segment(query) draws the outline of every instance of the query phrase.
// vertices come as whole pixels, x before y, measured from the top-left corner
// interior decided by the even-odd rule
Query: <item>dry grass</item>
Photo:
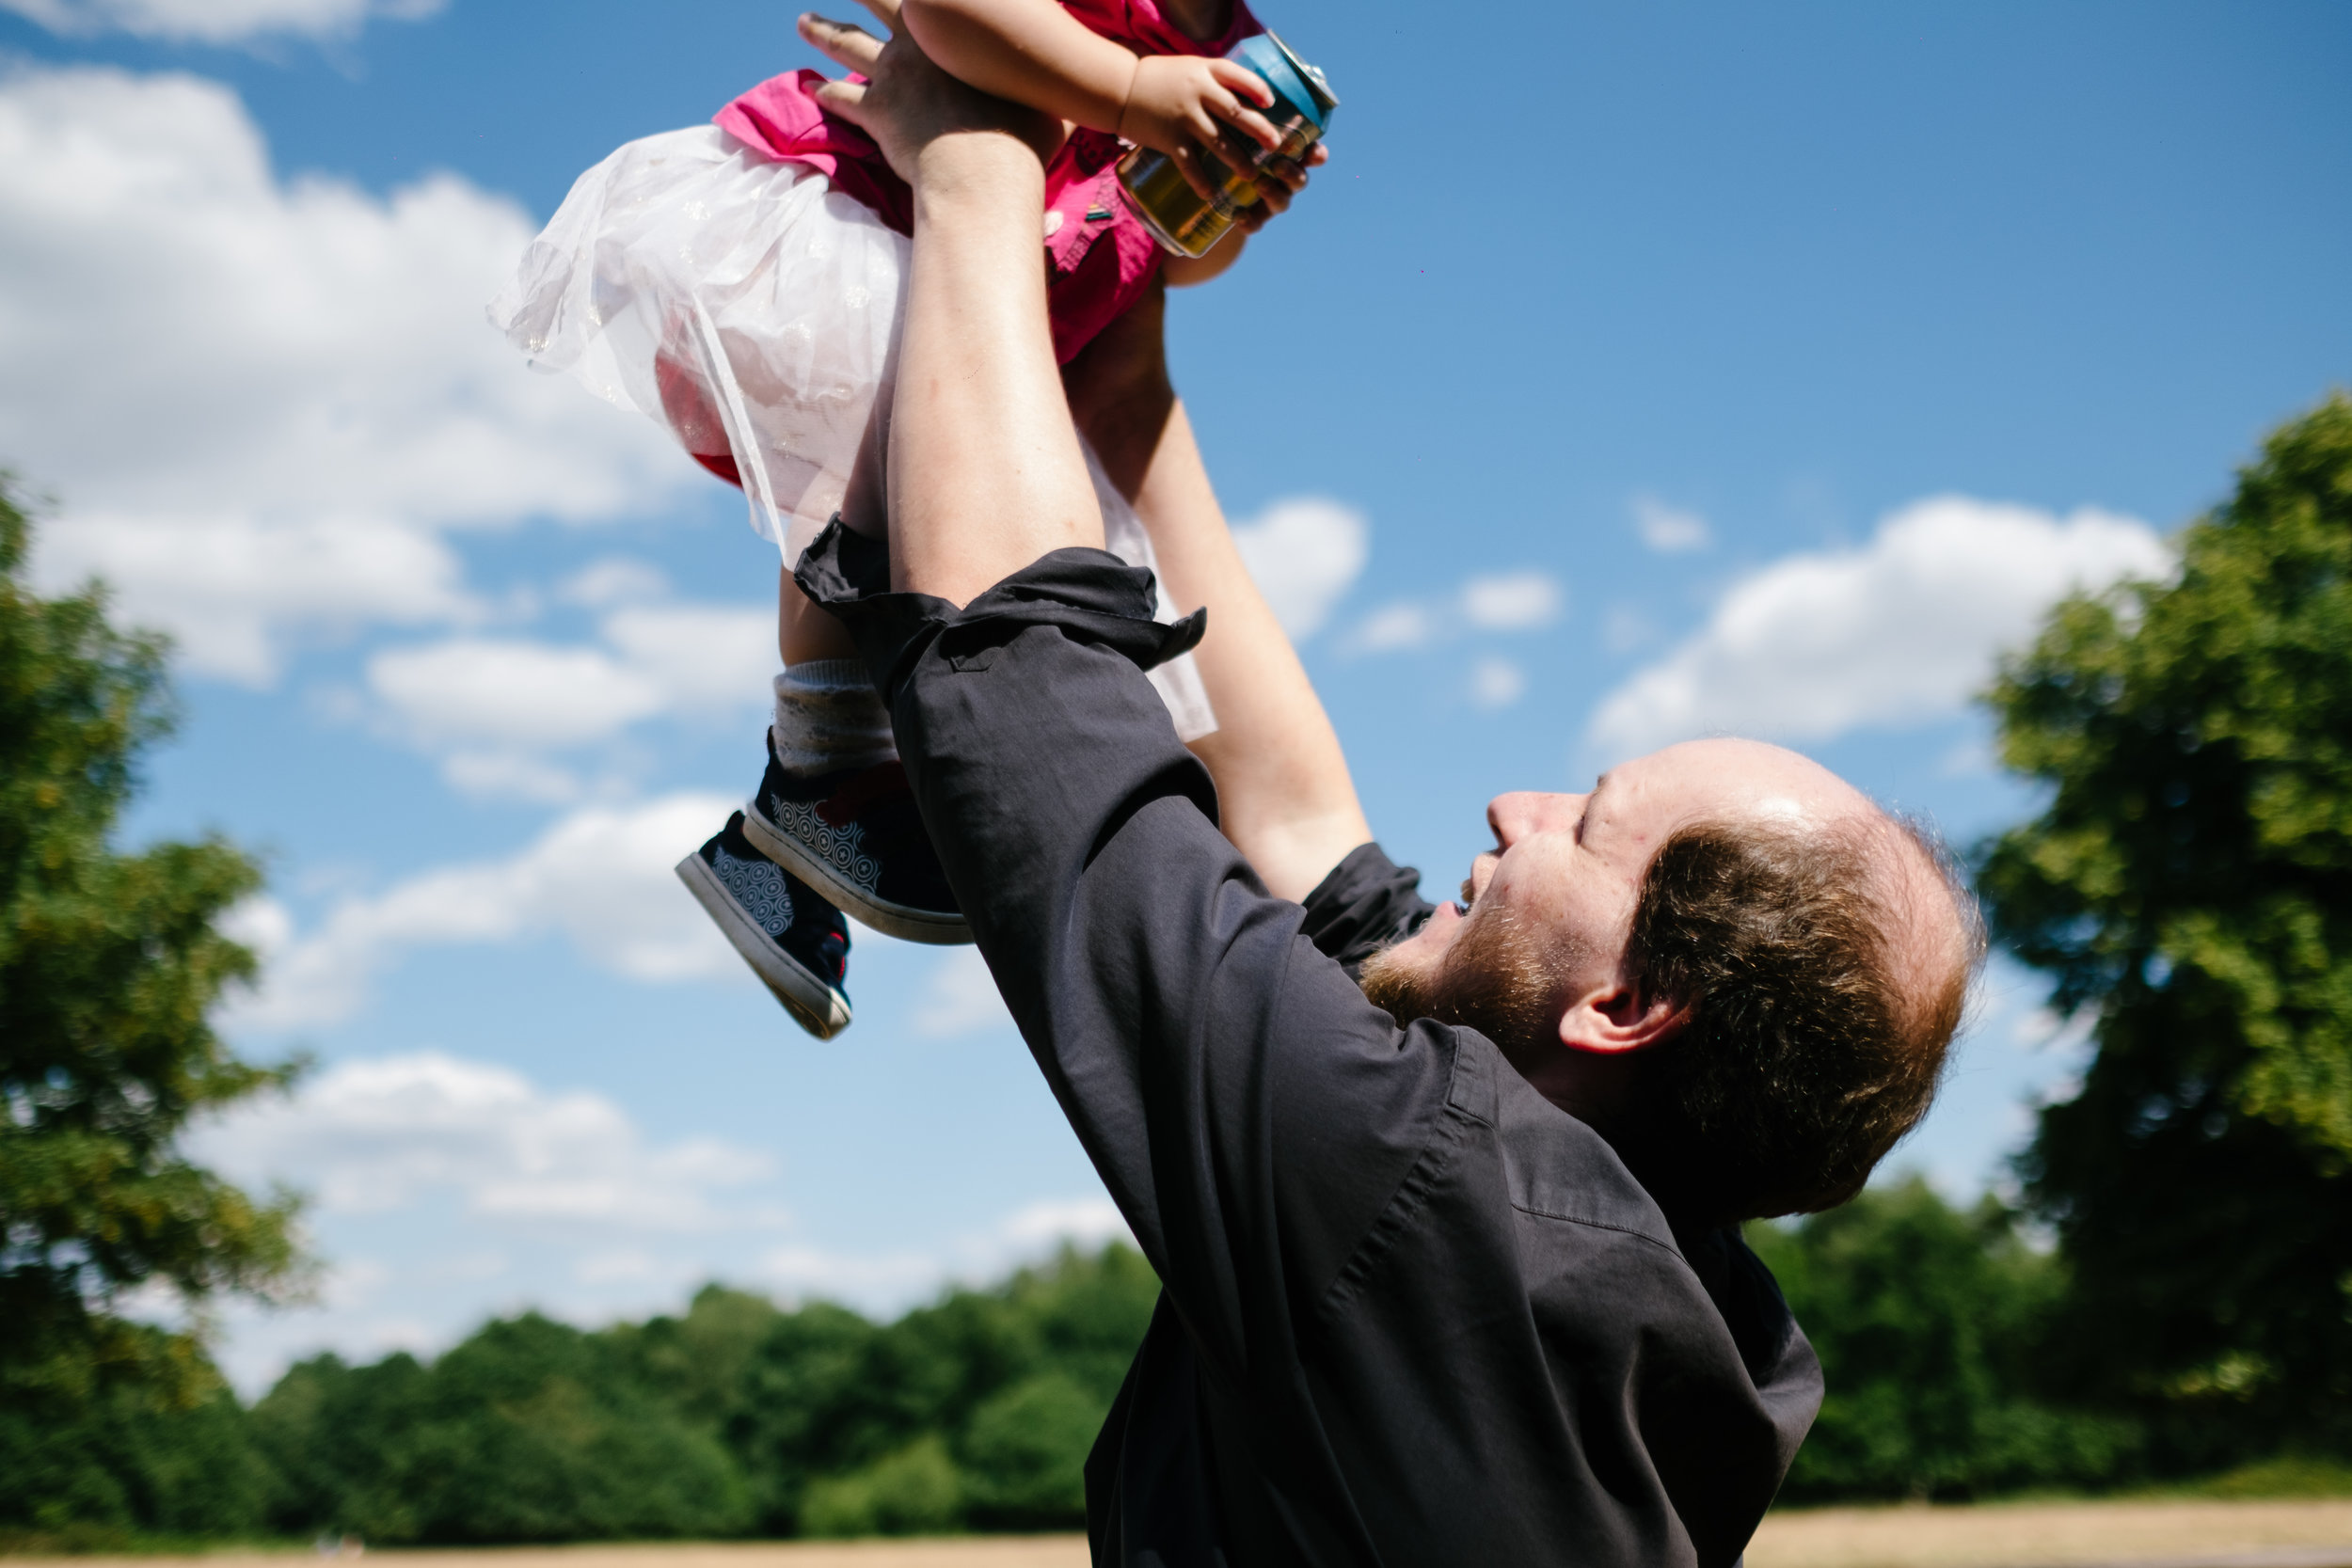
[[[367,1552],[362,1560],[319,1560],[305,1552],[222,1552],[184,1558],[148,1556],[10,1560],[11,1568],[300,1568],[314,1560],[323,1568],[1088,1568],[1088,1544],[1082,1534],[1041,1537],[990,1537],[938,1540],[610,1545]]]
[[[1768,1518],[1747,1555],[1748,1568],[2055,1568],[2058,1565],[2183,1560],[2287,1547],[2339,1547],[2346,1568],[2352,1568],[2352,1500],[2243,1502],[2162,1501],[1817,1510],[1778,1513]]]
[[[2305,1567],[2352,1568],[2352,1500],[2257,1502],[2167,1501],[1821,1510],[1782,1513],[1768,1519],[1747,1556],[1747,1568],[2060,1568],[2064,1565],[2184,1561],[2288,1548],[2342,1548],[2342,1556],[2299,1559]],[[1082,1536],[893,1542],[593,1546],[367,1554],[384,1568],[1085,1568],[1089,1557]],[[180,1559],[158,1557],[50,1560],[61,1568],[299,1568],[310,1554],[245,1552]]]

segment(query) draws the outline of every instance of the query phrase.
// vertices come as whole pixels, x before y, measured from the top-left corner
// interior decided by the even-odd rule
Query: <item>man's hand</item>
[[[898,0],[861,0],[890,34],[882,41],[859,27],[806,13],[799,19],[799,35],[834,61],[866,77],[866,82],[832,81],[816,90],[817,101],[872,135],[893,171],[913,184],[924,151],[944,141],[968,136],[1006,136],[1023,145],[1041,161],[1052,155],[1063,134],[1059,123],[1041,113],[977,90],[939,69],[898,24]]]

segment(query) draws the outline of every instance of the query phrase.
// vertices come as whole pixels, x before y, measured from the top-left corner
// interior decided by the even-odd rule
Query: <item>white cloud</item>
[[[1460,596],[1462,613],[1473,627],[1490,630],[1520,630],[1541,626],[1558,618],[1565,596],[1559,583],[1547,574],[1534,571],[1522,571],[1510,574],[1477,578],[1465,584]]]
[[[579,781],[537,753],[612,739],[631,724],[656,718],[709,720],[767,705],[777,662],[773,610],[705,604],[628,604],[608,612],[598,628],[604,645],[560,645],[529,639],[468,636],[377,652],[366,664],[366,684],[397,732],[430,750],[445,751],[444,776],[468,794],[560,802],[577,797]],[[589,592],[613,592],[616,581],[610,577],[588,583]]]
[[[258,993],[233,1000],[224,1015],[231,1026],[282,1029],[330,1023],[348,1017],[365,1003],[372,981],[407,950],[435,944],[510,942],[551,930],[564,934],[591,962],[635,979],[660,981],[737,974],[742,965],[673,875],[675,863],[722,825],[738,802],[724,797],[683,792],[628,807],[590,806],[555,821],[534,843],[510,858],[439,868],[413,876],[374,895],[345,898],[309,934],[289,935],[282,916],[248,915],[248,929],[275,935]]]
[[[568,602],[598,609],[619,604],[667,598],[671,588],[665,575],[652,563],[627,557],[608,557],[580,570],[558,587],[558,596]]]
[[[459,752],[441,758],[443,779],[461,794],[478,800],[514,800],[547,805],[571,804],[586,794],[586,785],[575,771],[537,757],[508,751]]]
[[[2027,640],[2049,607],[2072,591],[2102,589],[2122,578],[2159,577],[2172,569],[2170,547],[2138,520],[2085,507],[2062,518],[2031,508],[1945,495],[1913,503],[1889,516],[1860,549],[1800,554],[1768,566],[1731,588],[1700,631],[1603,699],[1589,723],[1586,741],[1607,758],[1629,756],[1678,739],[1718,731],[1820,741],[1865,725],[1918,723],[1954,714],[1990,679],[1997,652]]]
[[[1349,653],[1363,654],[1402,651],[1424,646],[1436,638],[1438,628],[1437,618],[1427,607],[1408,600],[1383,606],[1369,612],[1345,638],[1345,648]]]
[[[917,1033],[933,1037],[952,1037],[1012,1024],[990,969],[977,948],[961,946],[944,955],[934,965],[925,997],[914,1014]]]
[[[1414,650],[1470,631],[1510,632],[1532,630],[1555,621],[1565,608],[1565,589],[1556,578],[1541,571],[1526,569],[1472,578],[1443,600],[1406,600],[1391,602],[1365,613],[1341,642],[1344,652],[1357,655]]]
[[[1370,556],[1369,525],[1361,513],[1329,499],[1308,497],[1276,501],[1252,520],[1233,526],[1232,536],[1243,560],[1283,628],[1294,641],[1304,641],[1318,630],[1364,569]]]
[[[793,1296],[830,1296],[888,1307],[904,1305],[952,1281],[992,1284],[1010,1269],[1046,1255],[1065,1243],[1091,1250],[1117,1240],[1134,1244],[1131,1231],[1108,1196],[1038,1201],[1022,1207],[986,1228],[959,1237],[939,1253],[907,1250],[886,1253],[847,1252],[803,1244],[776,1247],[760,1259],[761,1279]]]
[[[1066,1241],[1081,1246],[1099,1246],[1113,1241],[1134,1241],[1120,1210],[1106,1196],[1090,1198],[1042,1202],[1028,1205],[1008,1217],[1000,1226],[1000,1234],[1011,1244],[1025,1248],[1058,1244]]]
[[[1634,497],[1632,507],[1637,532],[1646,547],[1661,554],[1690,553],[1704,550],[1712,544],[1712,531],[1707,519],[1696,513],[1673,507],[1655,497],[1646,494]]]
[[[271,36],[345,37],[357,32],[371,17],[418,21],[444,9],[447,0],[0,0],[0,6],[55,32],[73,37],[118,31],[144,38],[213,44],[233,43]]]
[[[0,395],[8,459],[60,505],[40,535],[38,577],[52,587],[97,571],[117,583],[125,612],[179,635],[192,669],[258,685],[274,680],[290,644],[374,623],[431,625],[474,614],[444,531],[542,516],[594,520],[646,508],[692,479],[657,427],[528,372],[483,321],[483,307],[535,229],[520,207],[449,174],[378,198],[339,180],[278,177],[260,132],[230,88],[191,77],[79,68],[0,73]],[[193,0],[46,8],[60,17],[320,16],[336,7],[288,0],[205,7]]]
[[[337,1064],[289,1096],[236,1110],[195,1136],[199,1155],[241,1181],[284,1180],[310,1193],[325,1215],[376,1214],[411,1208],[434,1193],[454,1193],[468,1214],[493,1222],[660,1232],[707,1230],[723,1225],[778,1222],[773,1207],[749,1218],[723,1211],[716,1195],[772,1178],[770,1157],[707,1137],[653,1147],[620,1106],[593,1091],[548,1092],[510,1068],[426,1052]]]
[[[370,690],[426,743],[483,739],[528,748],[564,746],[607,736],[660,710],[662,694],[657,682],[596,647],[559,646],[525,640],[459,638],[427,645],[380,651],[367,662],[367,681]]]
[[[1514,705],[1525,692],[1527,682],[1525,671],[1515,662],[1498,657],[1488,657],[1479,661],[1472,670],[1470,681],[1470,699],[1474,706],[1486,711],[1494,711]]]
[[[189,667],[256,687],[272,681],[290,640],[337,636],[370,623],[414,625],[469,617],[478,609],[461,586],[462,570],[454,554],[437,535],[384,517],[343,515],[269,518],[228,513],[77,511],[44,525],[38,538],[40,578],[56,587],[101,575],[108,580],[123,621],[171,630]]]

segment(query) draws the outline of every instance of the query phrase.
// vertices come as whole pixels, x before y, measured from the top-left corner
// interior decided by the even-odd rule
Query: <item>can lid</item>
[[[1258,74],[1290,108],[1314,124],[1319,130],[1327,128],[1329,110],[1336,103],[1326,86],[1320,93],[1295,67],[1296,57],[1270,33],[1245,38],[1228,55]]]
[[[1303,60],[1279,36],[1269,29],[1265,35],[1302,79],[1314,97],[1323,118],[1327,122],[1329,111],[1337,106],[1339,102],[1321,69]]]

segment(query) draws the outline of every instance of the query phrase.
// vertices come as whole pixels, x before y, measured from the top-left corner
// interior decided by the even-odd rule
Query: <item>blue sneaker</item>
[[[744,836],[744,815],[737,812],[719,834],[676,864],[676,875],[793,1019],[817,1038],[831,1038],[852,1022],[851,1006],[842,989],[850,940],[842,914],[809,886],[762,855]]]
[[[744,812],[743,832],[753,848],[812,887],[846,914],[888,936],[929,944],[965,944],[974,941],[920,817],[902,766],[898,761],[804,777],[790,775],[777,763],[771,735],[764,781]]]

